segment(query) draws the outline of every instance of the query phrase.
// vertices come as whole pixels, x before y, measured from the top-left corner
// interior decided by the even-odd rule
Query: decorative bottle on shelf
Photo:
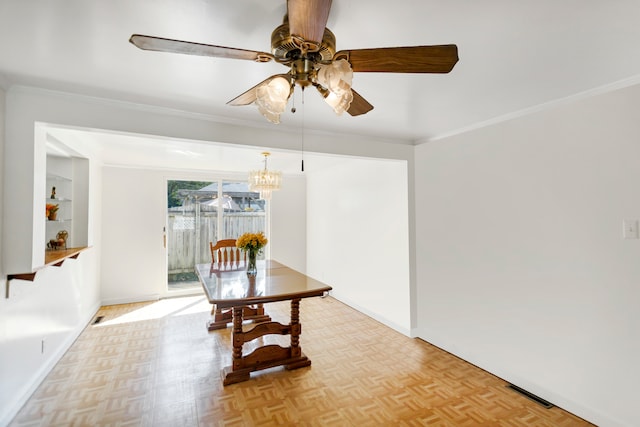
[[[50,199],[56,199],[56,188],[57,187],[53,186],[51,192]]]

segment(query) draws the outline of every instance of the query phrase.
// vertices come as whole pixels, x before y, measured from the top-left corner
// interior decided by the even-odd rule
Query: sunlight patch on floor
[[[135,310],[119,316],[113,319],[105,320],[95,325],[96,327],[109,326],[133,322],[158,319],[169,316],[179,316],[207,312],[211,312],[211,306],[204,296],[194,296],[190,297],[170,298],[157,301]]]

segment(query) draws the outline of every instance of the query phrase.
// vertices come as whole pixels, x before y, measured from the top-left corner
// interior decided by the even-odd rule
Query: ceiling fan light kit
[[[147,50],[264,62],[275,61],[289,68],[289,72],[269,77],[227,103],[233,106],[256,104],[260,113],[272,123],[278,123],[296,84],[303,89],[313,85],[339,116],[346,110],[352,117],[365,114],[373,109],[372,105],[352,88],[353,72],[422,73],[449,73],[458,61],[457,46],[453,44],[445,45],[394,47],[336,51],[336,38],[326,26],[332,0],[288,0],[284,22],[273,31],[271,37],[271,53],[234,48],[135,34],[128,40],[140,49]]]

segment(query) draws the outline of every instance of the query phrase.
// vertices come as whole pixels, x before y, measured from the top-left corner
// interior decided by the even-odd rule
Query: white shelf
[[[50,181],[67,182],[72,182],[72,179],[60,176],[60,175],[49,173],[47,173],[47,175],[46,179]]]
[[[68,247],[72,245],[75,232],[72,224],[74,213],[74,207],[72,201],[74,186],[73,180],[64,176],[48,171],[46,177],[46,182],[45,195],[50,196],[45,199],[46,204],[58,205],[57,218],[52,220],[45,217],[46,224],[43,245],[44,250],[50,250],[49,243],[51,240],[56,239],[61,231],[65,231],[68,235],[67,242]],[[61,172],[64,174],[71,173],[71,162],[58,159],[53,161],[56,163],[56,172]]]

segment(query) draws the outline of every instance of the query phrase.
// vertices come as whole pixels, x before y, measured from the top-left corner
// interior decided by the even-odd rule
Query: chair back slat
[[[236,239],[224,239],[218,241],[215,245],[210,241],[210,246],[212,261],[212,268],[220,270],[231,270],[239,268],[242,261],[246,262],[246,253],[242,252],[244,256],[242,258],[240,249],[236,247]]]

